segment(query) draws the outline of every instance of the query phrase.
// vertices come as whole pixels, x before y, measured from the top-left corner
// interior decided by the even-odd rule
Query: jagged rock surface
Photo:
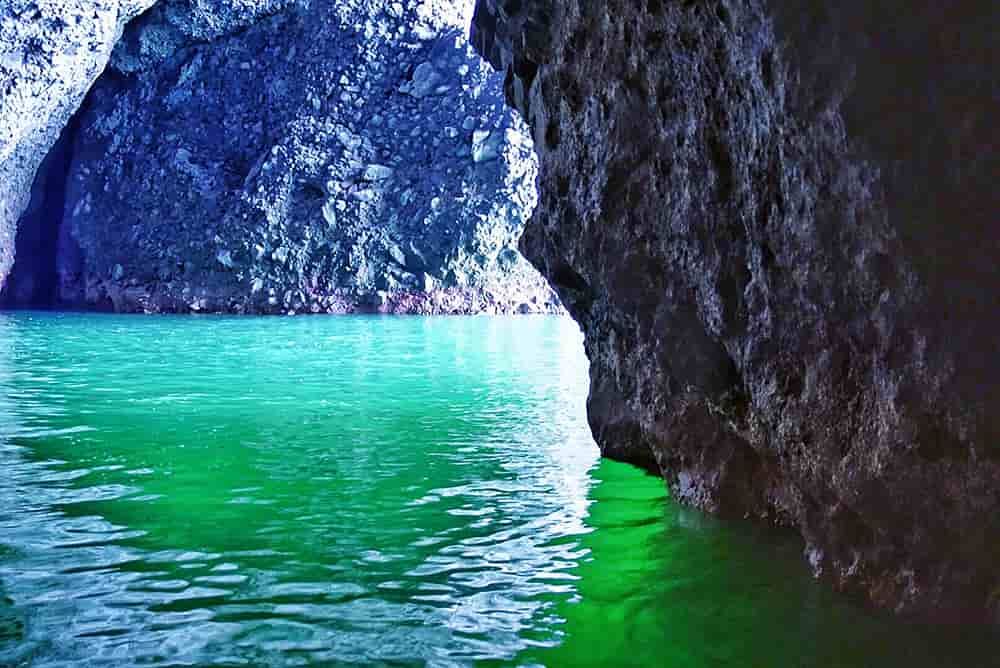
[[[536,162],[527,130],[502,99],[502,79],[469,47],[464,32],[468,19],[454,2],[234,3],[225,16],[203,2],[168,0],[130,25],[112,60],[112,69],[96,83],[82,114],[68,177],[59,258],[60,303],[126,311],[341,312],[359,309],[418,313],[551,312],[561,307],[543,278],[515,249],[518,236],[535,202]]]
[[[91,86],[94,80],[103,70],[125,23],[156,0],[0,0],[0,290],[4,285],[14,260],[16,224],[29,202],[35,172]]]
[[[478,0],[472,38],[478,49],[507,74],[506,95],[531,124],[540,157],[540,204],[522,239],[522,250],[551,280],[584,330],[591,366],[590,422],[604,453],[663,473],[677,499],[717,513],[762,518],[799,529],[806,541],[806,554],[816,573],[885,607],[930,618],[1000,621],[1000,357],[997,344],[1000,248],[998,229],[997,4],[988,1],[840,2],[701,0],[691,1]]]

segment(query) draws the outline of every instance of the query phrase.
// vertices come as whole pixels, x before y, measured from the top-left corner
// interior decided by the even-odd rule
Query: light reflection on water
[[[431,664],[499,663],[561,665],[986,667],[999,665],[997,636],[981,630],[923,629],[854,607],[808,578],[797,539],[741,524],[719,522],[669,503],[661,482],[627,466],[599,461],[585,420],[586,362],[576,324],[560,318],[158,318],[0,313],[0,664],[37,666]]]
[[[157,319],[23,314],[0,320],[0,509],[0,534],[9,551],[0,561],[0,576],[24,630],[10,652],[43,665],[86,658],[107,663],[237,662],[470,660],[509,657],[530,644],[555,642],[554,631],[529,639],[523,631],[543,627],[552,598],[570,594],[579,550],[572,537],[584,531],[590,471],[598,456],[582,417],[587,375],[578,329],[567,319],[314,318],[293,320]]]

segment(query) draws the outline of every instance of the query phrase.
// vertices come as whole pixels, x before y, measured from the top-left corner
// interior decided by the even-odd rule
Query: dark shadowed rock
[[[588,415],[604,453],[663,473],[677,499],[714,512],[760,518],[799,529],[814,570],[841,588],[861,591],[877,605],[936,619],[1000,620],[1000,412],[998,339],[1000,239],[997,51],[998,7],[990,1],[931,2],[665,1],[478,0],[472,41],[487,58],[506,72],[506,97],[529,120],[540,157],[540,205],[521,242],[524,253],[544,272],[585,331],[592,377]]]

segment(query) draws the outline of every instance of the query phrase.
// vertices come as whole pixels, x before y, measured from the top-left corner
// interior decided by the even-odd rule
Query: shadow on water
[[[25,624],[23,617],[12,599],[6,595],[5,587],[0,582],[0,665],[12,665],[24,659]],[[0,548],[0,561],[8,556],[3,554],[4,549]]]
[[[581,538],[581,546],[590,552],[573,572],[578,578],[575,596],[557,605],[563,638],[557,647],[527,653],[523,659],[552,666],[669,666],[673,668],[742,667],[861,668],[871,666],[923,668],[1000,666],[1000,634],[981,628],[941,628],[913,624],[858,606],[812,578],[803,563],[801,540],[789,533],[740,522],[722,521],[671,502],[661,480],[622,464],[605,460],[593,473],[592,503],[586,523],[592,530]]]

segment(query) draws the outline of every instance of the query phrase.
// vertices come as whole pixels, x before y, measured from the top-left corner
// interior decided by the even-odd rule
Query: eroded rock
[[[28,205],[35,173],[95,79],[103,71],[124,24],[156,0],[7,0],[0,4],[0,290],[4,285],[14,260],[17,221]]]
[[[190,311],[266,312],[336,312],[359,309],[430,312],[517,311],[522,302],[534,300],[542,311],[559,310],[558,299],[533,267],[513,251],[535,200],[536,162],[525,127],[503,102],[501,78],[468,46],[460,3],[442,0],[395,4],[367,1],[337,3],[249,2],[213,5],[185,0],[166,0],[129,27],[112,60],[112,70],[96,83],[82,116],[66,193],[63,243],[75,261],[61,265],[61,303],[93,307],[112,303],[117,311]],[[484,132],[491,138],[473,155],[473,132]],[[448,298],[426,295],[428,284]],[[109,269],[123,267],[118,278]]]
[[[674,2],[477,1],[473,40],[483,54],[506,73],[506,98],[529,120],[540,157],[540,205],[525,234],[521,248],[552,282],[584,330],[591,369],[590,423],[605,454],[661,472],[678,500],[715,512],[764,519],[800,530],[812,568],[841,588],[861,591],[875,604],[934,619],[1000,620],[1000,409],[997,326],[1000,254],[996,104],[998,9],[989,1],[804,2],[795,0]]]

